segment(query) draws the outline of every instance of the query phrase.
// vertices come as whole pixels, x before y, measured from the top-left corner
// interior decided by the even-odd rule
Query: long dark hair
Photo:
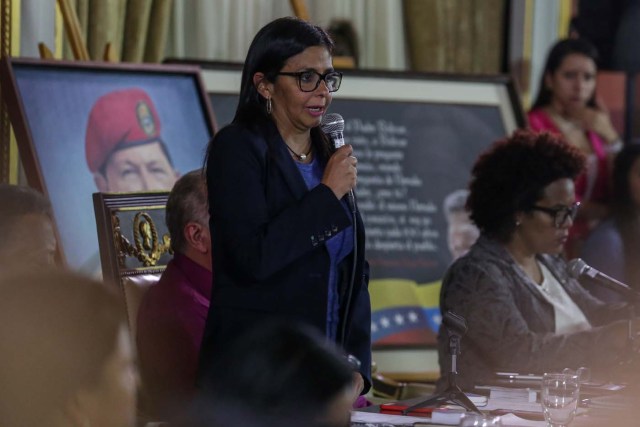
[[[625,279],[635,287],[640,287],[640,268],[634,262],[635,258],[640,251],[640,224],[639,211],[640,207],[634,202],[629,181],[629,174],[636,160],[640,158],[640,143],[633,143],[625,146],[618,154],[614,162],[613,181],[614,190],[613,209],[613,219],[621,235],[623,242],[625,258]]]
[[[533,103],[532,110],[544,107],[551,104],[552,94],[545,84],[545,79],[547,75],[551,75],[557,71],[566,57],[572,54],[580,54],[586,56],[591,59],[597,64],[599,56],[596,48],[589,42],[583,39],[562,39],[555,44],[550,51],[540,80],[539,89],[535,102]],[[595,90],[594,93],[587,103],[588,106],[595,107]]]
[[[333,50],[333,42],[328,34],[320,27],[294,17],[285,17],[274,20],[262,28],[255,36],[249,48],[243,69],[238,107],[233,122],[254,122],[257,114],[266,117],[265,100],[258,92],[253,81],[254,74],[260,72],[264,74],[267,81],[272,82],[276,80],[278,72],[283,68],[286,61],[290,58],[313,46],[324,46],[331,54]]]

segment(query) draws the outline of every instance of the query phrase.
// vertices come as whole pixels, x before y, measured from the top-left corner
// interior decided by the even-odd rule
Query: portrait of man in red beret
[[[126,192],[164,190],[170,190],[179,176],[172,163],[167,147],[161,137],[161,124],[155,106],[147,93],[139,88],[129,88],[110,92],[98,98],[91,109],[86,129],[85,148],[87,163],[99,191],[104,192]]]
[[[2,80],[2,86],[14,91],[22,108],[16,110],[16,116],[12,119],[20,129],[16,137],[25,168],[27,180],[42,191],[50,201],[61,261],[71,269],[93,274],[100,271],[99,248],[92,194],[98,192],[170,191],[181,172],[202,167],[207,144],[213,134],[214,124],[208,96],[199,79],[198,71],[192,67],[130,67],[117,64],[86,65],[80,66],[26,61],[11,64],[15,81]]]

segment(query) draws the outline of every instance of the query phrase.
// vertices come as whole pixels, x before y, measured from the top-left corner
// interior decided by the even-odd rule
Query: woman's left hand
[[[596,108],[584,108],[579,117],[585,129],[592,131],[596,133],[603,138],[604,138],[607,143],[612,143],[618,140],[620,138],[611,121],[608,112],[604,110]]]
[[[361,374],[361,373],[357,371],[353,373],[352,385],[353,383],[352,389],[353,387],[353,402],[357,402],[356,401],[360,395],[364,388],[364,380]]]

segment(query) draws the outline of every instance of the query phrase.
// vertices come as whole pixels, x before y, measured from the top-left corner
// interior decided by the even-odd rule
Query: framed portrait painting
[[[43,192],[51,201],[62,260],[69,268],[93,275],[100,273],[100,261],[92,195],[96,192],[138,192],[170,190],[180,174],[202,167],[207,145],[215,130],[213,114],[197,67],[178,65],[138,65],[80,62],[50,61],[5,57],[0,64],[0,85],[15,132],[21,159],[29,185]]]

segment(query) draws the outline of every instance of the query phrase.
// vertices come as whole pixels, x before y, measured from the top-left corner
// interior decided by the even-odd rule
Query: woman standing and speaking
[[[364,230],[360,215],[349,207],[347,196],[356,184],[356,161],[349,144],[334,150],[330,141],[321,131],[320,124],[332,100],[332,93],[339,89],[343,75],[332,68],[332,41],[323,29],[296,18],[280,18],[268,24],[259,31],[252,42],[243,69],[239,102],[233,122],[218,132],[208,148],[207,171],[215,283],[200,356],[200,385],[206,389],[209,373],[225,367],[218,365],[218,353],[243,332],[271,318],[277,317],[312,325],[360,361],[359,374],[354,374],[354,397],[367,391],[370,385],[370,304],[368,290],[368,266],[364,258]]]

